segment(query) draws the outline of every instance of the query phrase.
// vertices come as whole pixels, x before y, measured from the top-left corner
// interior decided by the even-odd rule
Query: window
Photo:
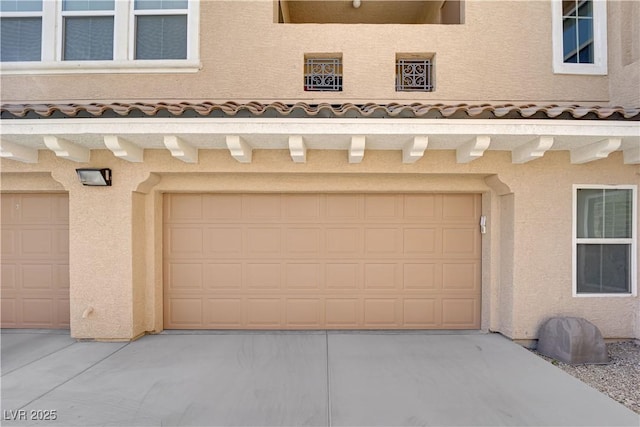
[[[432,76],[432,58],[411,58],[401,55],[396,57],[396,91],[411,91],[428,92],[433,91]]]
[[[0,22],[0,59],[2,62],[9,61],[41,61],[41,44],[43,5],[42,0],[23,1],[15,0],[0,0],[0,11],[1,15]]]
[[[553,64],[555,73],[570,74],[607,74],[606,18],[606,0],[554,0],[552,5],[553,35]]]
[[[114,0],[63,0],[61,14],[63,31],[62,60],[113,60],[114,35],[114,18],[115,4]]]
[[[2,22],[2,50],[3,74],[31,72],[45,73],[88,72],[156,72],[197,71],[199,46],[199,0],[0,0],[0,18]]]
[[[310,56],[305,58],[304,91],[342,91],[342,58],[337,56],[325,57]]]
[[[594,59],[593,17],[593,6],[592,1],[566,0],[562,2],[563,40],[563,63],[579,63],[594,64]]]
[[[635,295],[636,243],[635,217],[637,217],[636,206],[636,186],[576,186],[574,197],[574,295]]]
[[[188,18],[187,14],[188,4],[187,0],[135,0],[134,14],[135,18],[135,59],[187,59],[187,36]]]

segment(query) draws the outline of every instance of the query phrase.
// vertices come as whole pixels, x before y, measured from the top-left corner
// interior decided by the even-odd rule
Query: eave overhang
[[[166,149],[177,159],[190,163],[198,163],[198,150],[224,149],[239,162],[251,163],[253,150],[288,149],[294,162],[305,163],[307,150],[345,150],[349,154],[344,158],[351,163],[358,163],[364,158],[366,150],[400,150],[404,163],[413,163],[432,150],[455,150],[457,163],[466,163],[481,157],[488,150],[511,151],[513,163],[524,163],[541,157],[549,150],[570,151],[572,163],[584,163],[604,158],[614,151],[623,151],[625,164],[640,164],[640,109],[566,106],[461,105],[339,104],[283,104],[145,103],[119,104],[9,104],[0,107],[1,121],[0,155],[5,158],[32,163],[37,162],[39,150],[53,150],[57,156],[78,162],[87,162],[93,149],[109,149],[117,157],[133,162],[142,162],[146,149]]]

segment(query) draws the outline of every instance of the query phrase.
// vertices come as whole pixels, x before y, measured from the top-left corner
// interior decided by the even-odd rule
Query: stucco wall
[[[146,262],[137,262],[137,260],[147,260],[147,253],[146,226],[147,220],[145,194],[136,191],[132,193],[132,297],[133,335],[140,334],[146,330],[146,299],[147,275]]]
[[[99,101],[156,100],[266,101],[345,102],[433,102],[460,103],[513,102],[607,104],[609,100],[609,78],[604,76],[554,75],[552,71],[551,6],[549,1],[491,1],[467,0],[465,8],[466,22],[461,25],[390,25],[278,24],[273,22],[274,3],[269,0],[257,1],[201,1],[200,71],[194,74],[83,74],[48,76],[2,76],[2,101],[11,102],[77,100]],[[340,92],[303,92],[303,65],[304,53],[341,52],[344,64],[344,90]],[[398,52],[435,53],[435,91],[431,93],[395,92],[395,57]]]
[[[626,337],[633,333],[637,302],[635,298],[572,297],[572,200],[573,184],[639,184],[640,180],[637,174],[637,166],[622,166],[622,153],[615,153],[606,160],[579,165],[569,165],[569,153],[560,151],[551,156],[545,156],[545,162],[532,162],[523,166],[520,173],[528,179],[515,179],[511,185],[515,198],[514,295],[514,336],[528,338],[536,335],[538,326],[545,316],[566,315],[584,317],[600,327],[604,335],[611,338]]]
[[[611,30],[609,38],[609,64],[611,104],[615,105],[636,106],[640,105],[640,2],[634,1],[616,1],[608,3],[609,15],[608,25]]]
[[[515,232],[514,227],[514,196],[511,192],[500,197],[500,213],[499,231],[500,235],[499,239],[500,245],[500,279],[497,291],[500,305],[497,329],[507,336],[514,336],[514,292],[515,288],[514,275],[515,256],[514,247]]]
[[[568,152],[547,152],[543,158],[523,165],[512,165],[509,152],[489,151],[483,157],[468,164],[456,164],[454,151],[431,151],[415,164],[402,164],[399,151],[367,151],[362,164],[348,164],[346,151],[308,151],[307,164],[294,164],[285,150],[255,150],[252,164],[239,164],[224,150],[200,150],[199,164],[187,164],[175,159],[165,150],[146,150],[144,163],[131,163],[115,158],[108,150],[93,150],[90,164],[83,165],[58,159],[52,152],[41,150],[38,164],[26,164],[2,159],[2,191],[54,191],[51,181],[41,179],[47,171],[69,192],[70,208],[71,335],[78,338],[130,339],[146,331],[159,331],[162,327],[162,193],[170,192],[266,191],[377,192],[483,192],[483,211],[488,217],[489,231],[483,238],[483,276],[482,329],[500,331],[513,339],[535,339],[540,323],[550,316],[561,315],[582,316],[596,324],[607,338],[638,337],[637,321],[638,297],[599,298],[573,298],[572,292],[571,266],[572,184],[640,184],[639,166],[623,164],[622,153],[616,151],[606,159],[582,165],[571,165]],[[82,187],[76,177],[74,168],[83,166],[111,167],[115,182],[111,188]],[[88,305],[94,307],[94,313],[84,320],[81,315]]]

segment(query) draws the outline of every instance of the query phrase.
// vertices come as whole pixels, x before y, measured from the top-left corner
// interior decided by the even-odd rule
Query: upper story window
[[[593,13],[593,6],[592,1],[566,0],[562,2],[563,40],[563,63],[573,63],[594,64],[594,59]]]
[[[396,91],[429,92],[433,91],[432,68],[432,57],[409,56],[401,55],[397,55],[396,60]]]
[[[606,0],[554,0],[552,5],[553,31],[553,64],[555,73],[572,74],[607,74],[606,19]]]
[[[39,61],[41,57],[42,41],[42,30],[43,0],[0,0],[0,61]]]
[[[576,186],[574,200],[574,295],[624,295],[635,294],[636,244],[635,217],[637,219],[636,204],[636,186]]]
[[[339,55],[334,55],[329,57],[305,56],[304,91],[342,91],[342,59]]]
[[[135,59],[187,59],[188,23],[188,0],[135,0],[134,12],[135,20]]]
[[[61,16],[62,24],[62,60],[113,60],[113,55],[115,0],[63,0]]]
[[[197,71],[199,50],[199,0],[0,0],[2,43],[1,57],[3,73],[20,72],[56,73],[75,72],[154,72]]]

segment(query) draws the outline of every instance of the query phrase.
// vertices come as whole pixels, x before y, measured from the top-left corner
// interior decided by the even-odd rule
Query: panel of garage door
[[[164,325],[168,329],[477,329],[480,325],[480,285],[481,247],[478,222],[481,211],[479,194],[168,194],[164,198]]]
[[[64,329],[69,327],[69,244],[68,240],[69,230],[68,198],[66,194],[2,194],[1,224],[2,244],[1,265],[2,269],[1,284],[2,309],[1,324],[3,328],[35,328]]]

